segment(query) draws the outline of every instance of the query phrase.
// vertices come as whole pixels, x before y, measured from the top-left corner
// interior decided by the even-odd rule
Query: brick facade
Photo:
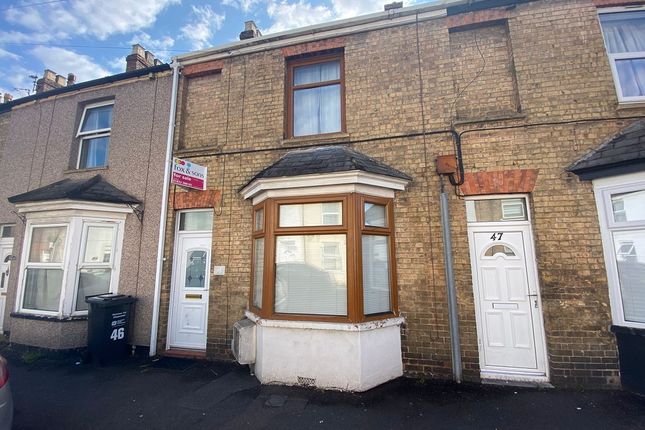
[[[338,47],[344,47],[347,135],[340,138],[354,148],[414,177],[410,187],[395,198],[396,260],[400,314],[405,317],[402,348],[406,374],[448,379],[451,375],[450,342],[439,207],[440,177],[435,173],[434,158],[454,152],[450,125],[461,133],[466,182],[450,199],[464,377],[469,380],[479,379],[479,357],[465,206],[461,194],[520,192],[529,194],[551,382],[557,386],[616,387],[619,383],[615,338],[608,329],[611,323],[607,283],[597,216],[591,185],[565,172],[566,167],[625,125],[645,112],[642,108],[617,109],[617,99],[593,0],[544,0],[503,9],[430,20],[344,36],[341,41],[323,41],[222,59],[221,74],[181,78],[176,149],[195,162],[209,167],[208,189],[221,191],[221,198],[214,208],[212,265],[226,265],[226,277],[211,277],[207,356],[230,359],[231,327],[247,308],[251,265],[251,203],[240,198],[239,187],[294,146],[320,144],[321,139],[284,140],[285,56]],[[162,298],[159,348],[165,348],[175,216],[171,211],[168,217]],[[495,61],[473,61],[476,42]],[[495,24],[454,32],[451,28],[495,19]]]

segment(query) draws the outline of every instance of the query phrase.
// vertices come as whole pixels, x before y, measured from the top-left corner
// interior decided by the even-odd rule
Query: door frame
[[[4,297],[4,307],[0,311],[0,335],[4,330],[4,317],[6,314],[6,310],[9,305],[7,300],[9,288],[9,282],[13,272],[12,267],[11,268],[13,259],[8,262],[9,272],[9,277],[6,277],[4,286],[5,290],[4,292],[0,292]],[[0,238],[0,246],[9,248],[9,256],[13,255],[14,237],[8,238]],[[0,231],[1,233],[2,226],[0,226]]]
[[[212,257],[212,239],[213,235],[212,230],[179,231],[180,221],[180,214],[190,212],[202,212],[213,211],[213,209],[188,209],[184,210],[175,211],[175,222],[173,252],[172,270],[170,276],[170,284],[168,308],[168,316],[165,351],[173,349],[200,351],[206,351],[201,349],[171,346],[171,335],[173,327],[173,319],[176,312],[175,293],[176,288],[175,279],[176,271],[180,269],[181,261],[178,257],[180,250],[180,239],[185,237],[194,238],[201,238],[206,237],[210,238],[211,247],[208,255],[206,277],[208,283],[206,309],[205,316],[205,323],[206,339],[208,339],[208,323],[210,304],[210,281]]]
[[[495,194],[497,195],[467,196],[464,201],[521,198],[525,200],[527,220],[523,221],[477,222],[467,222],[473,293],[476,322],[477,341],[479,358],[480,376],[483,380],[499,380],[504,381],[548,383],[550,379],[550,374],[543,313],[543,309],[535,249],[535,242],[532,225],[531,208],[528,194]],[[487,369],[483,362],[484,355],[483,336],[483,320],[480,299],[478,279],[478,257],[475,242],[474,234],[484,232],[501,232],[521,231],[523,235],[524,257],[528,280],[529,294],[536,294],[538,307],[537,312],[533,311],[533,328],[538,368],[542,365],[544,372],[526,371],[504,371],[496,369]],[[530,291],[531,285],[532,280],[536,291]]]

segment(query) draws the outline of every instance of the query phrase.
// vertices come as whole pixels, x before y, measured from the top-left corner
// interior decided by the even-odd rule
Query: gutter
[[[264,51],[281,47],[323,39],[414,23],[420,21],[446,17],[448,8],[472,4],[474,0],[442,0],[427,4],[380,12],[347,19],[309,26],[223,45],[173,57],[173,60],[186,65]]]
[[[162,274],[164,258],[165,234],[165,228],[167,216],[168,204],[168,197],[172,156],[175,122],[177,103],[179,76],[179,70],[180,66],[178,62],[173,61],[170,66],[173,72],[170,110],[168,127],[164,177],[163,184],[159,230],[155,282],[151,331],[149,351],[149,356],[155,356],[157,353],[157,346],[158,330],[160,307],[160,301]]]

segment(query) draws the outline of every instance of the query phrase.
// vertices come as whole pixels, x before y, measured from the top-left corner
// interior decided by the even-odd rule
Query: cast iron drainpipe
[[[447,293],[449,310],[449,325],[450,329],[453,378],[455,382],[460,383],[462,379],[462,369],[457,300],[452,252],[452,240],[450,226],[450,219],[448,195],[445,189],[443,176],[440,176],[440,205],[444,256]],[[458,179],[454,179],[454,174],[449,175],[449,181],[454,186],[462,185],[464,181],[464,172],[461,147],[461,138],[454,128],[450,129],[455,141],[458,175]]]

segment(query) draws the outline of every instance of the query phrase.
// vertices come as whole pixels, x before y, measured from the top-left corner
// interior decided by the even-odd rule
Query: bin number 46
[[[124,328],[119,328],[113,330],[110,336],[110,339],[114,341],[119,340],[124,338],[125,334]]]

